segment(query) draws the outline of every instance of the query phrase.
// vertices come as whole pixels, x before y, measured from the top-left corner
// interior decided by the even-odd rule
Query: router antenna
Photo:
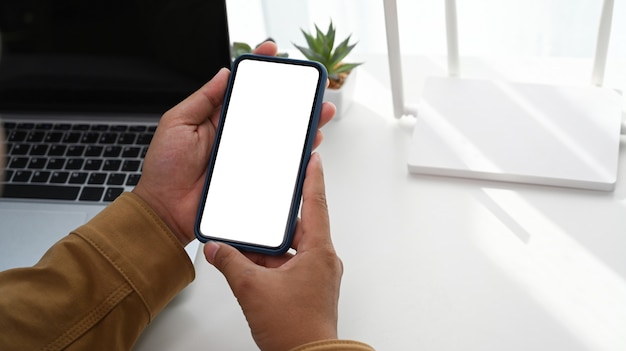
[[[448,55],[448,72],[449,76],[454,77],[459,76],[460,70],[458,43],[457,13],[456,8],[456,0],[446,0],[445,5],[446,34]]]
[[[386,30],[388,55],[388,60],[391,82],[391,87],[394,116],[398,118],[405,114],[415,114],[415,111],[409,111],[405,108],[403,87],[401,59],[399,37],[398,21],[396,0],[384,0],[384,10]]]
[[[595,55],[594,60],[592,76],[592,84],[600,87],[603,83],[604,76],[611,30],[612,17],[614,2],[613,0],[604,0],[601,13],[597,38]]]

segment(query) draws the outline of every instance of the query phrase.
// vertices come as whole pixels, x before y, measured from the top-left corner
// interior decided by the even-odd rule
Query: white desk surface
[[[409,175],[406,160],[412,125],[411,118],[393,119],[386,61],[373,59],[359,69],[355,101],[348,114],[324,127],[325,141],[319,149],[323,159],[334,243],[345,267],[341,293],[339,329],[340,337],[367,342],[379,350],[521,350],[626,350],[626,142],[622,136],[618,185],[613,193],[427,176]],[[136,350],[256,350],[243,315],[225,280],[218,271],[208,264],[200,251],[197,260],[197,279],[149,327],[138,343]]]

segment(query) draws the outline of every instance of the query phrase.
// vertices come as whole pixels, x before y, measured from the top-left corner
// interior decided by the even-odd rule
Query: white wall
[[[501,55],[589,57],[593,54],[598,19],[602,0],[458,0],[460,47],[463,55]],[[352,33],[354,39],[360,41],[355,52],[384,53],[386,49],[382,0],[227,0],[233,40],[257,42],[271,35],[285,51],[293,49],[292,42],[304,43],[299,28],[312,29],[315,22],[325,29],[331,17],[337,25],[339,35],[344,37]],[[436,54],[445,52],[443,13],[443,0],[398,0],[399,17],[403,52],[410,54]],[[626,0],[616,0],[613,23],[613,36],[610,49],[610,57],[626,58]]]

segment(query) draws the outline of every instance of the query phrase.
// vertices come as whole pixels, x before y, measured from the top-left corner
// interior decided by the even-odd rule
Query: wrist
[[[170,214],[165,205],[164,206],[158,201],[147,191],[139,185],[132,190],[132,193],[139,197],[148,207],[150,207],[155,214],[166,226],[169,230],[184,247],[191,242],[195,238],[190,238],[184,234]]]

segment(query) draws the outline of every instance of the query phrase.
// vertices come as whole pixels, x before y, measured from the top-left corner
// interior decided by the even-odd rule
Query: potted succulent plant
[[[331,21],[326,33],[322,32],[317,25],[315,25],[315,35],[301,29],[307,43],[307,47],[293,44],[307,59],[321,63],[327,70],[330,82],[329,87],[325,93],[324,100],[333,102],[337,108],[337,117],[341,117],[351,105],[352,100],[351,96],[355,85],[355,73],[354,68],[363,63],[347,63],[343,61],[356,45],[349,43],[351,35],[335,46],[335,38],[336,28]]]

